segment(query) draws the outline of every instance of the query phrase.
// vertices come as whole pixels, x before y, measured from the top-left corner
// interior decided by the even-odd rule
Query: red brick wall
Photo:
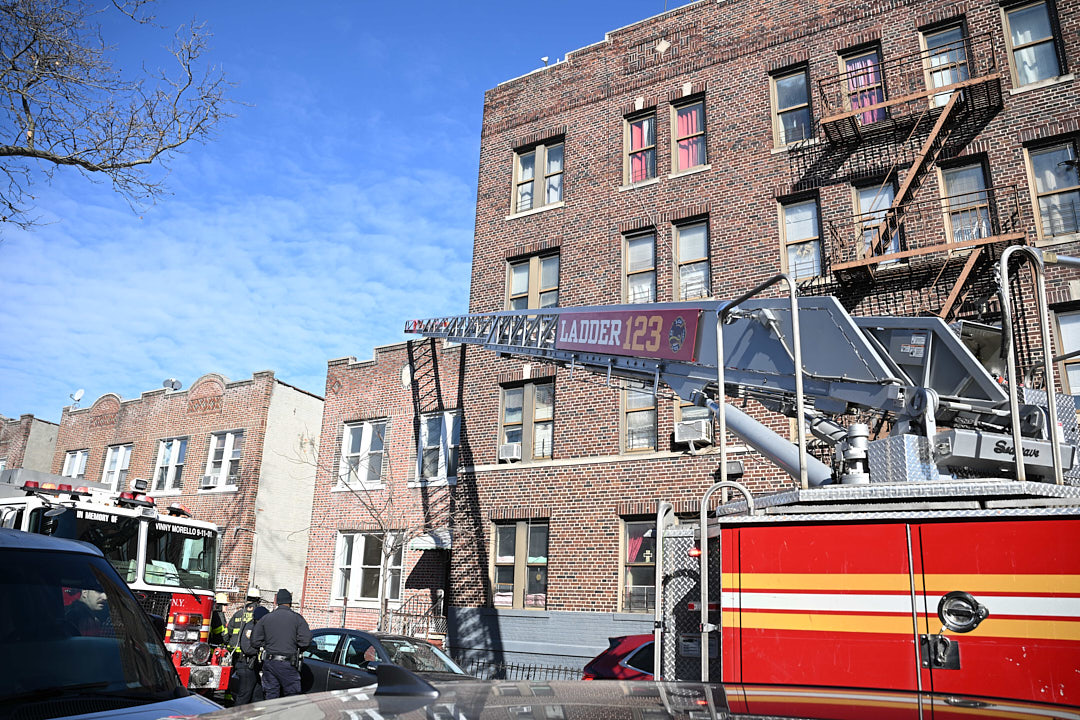
[[[416,478],[416,446],[412,386],[404,384],[402,370],[410,363],[405,343],[376,348],[373,360],[358,362],[352,357],[328,362],[326,393],[309,546],[308,572],[304,611],[309,620],[340,627],[342,620],[341,602],[331,600],[336,541],[339,531],[378,531],[385,528],[398,529],[438,528],[449,525],[449,492],[447,487],[408,487]],[[384,442],[383,489],[351,492],[335,490],[341,456],[342,435],[345,422],[384,418],[388,423]],[[412,598],[431,599],[434,590],[444,591],[447,552],[406,550],[403,558],[402,599],[407,602]],[[437,343],[443,410],[458,408],[460,347],[443,348]],[[378,621],[378,609],[349,606],[344,621],[350,627],[374,630]]]
[[[61,473],[67,450],[90,449],[85,476],[88,481],[100,482],[108,446],[130,443],[134,444],[127,478],[147,478],[152,489],[159,439],[187,436],[188,442],[180,493],[152,493],[160,510],[177,501],[186,506],[195,518],[225,527],[218,584],[225,588],[235,583],[241,593],[247,588],[253,534],[233,532],[238,527],[254,528],[254,506],[263,453],[267,414],[275,380],[272,372],[258,372],[250,379],[231,383],[215,373],[202,376],[188,390],[178,392],[159,390],[143,393],[138,399],[124,400],[109,392],[84,409],[63,409],[52,472]],[[240,478],[236,492],[200,491],[198,482],[205,473],[211,433],[232,430],[245,431]]]
[[[482,131],[470,312],[505,310],[507,257],[558,246],[561,259],[560,306],[609,304],[621,302],[622,234],[631,229],[656,229],[657,300],[673,300],[673,222],[705,216],[709,230],[713,296],[736,297],[781,270],[777,201],[805,188],[807,178],[789,152],[773,150],[769,73],[797,62],[808,65],[814,122],[823,116],[815,90],[817,81],[838,72],[838,51],[866,41],[879,42],[885,59],[919,51],[919,27],[962,15],[971,35],[990,31],[998,68],[1003,69],[1003,107],[971,122],[941,160],[986,158],[990,185],[1019,185],[1021,228],[1035,238],[1022,143],[1078,132],[1080,87],[1074,80],[1011,94],[999,3],[982,0],[957,3],[886,0],[861,4],[832,0],[810,4],[736,1],[695,3],[624,28],[550,66],[487,91]],[[651,513],[657,499],[680,501],[689,510],[717,474],[718,456],[674,453],[649,459],[567,464],[568,459],[619,454],[619,394],[559,371],[556,383],[554,457],[551,463],[496,466],[499,420],[499,376],[521,371],[521,361],[497,360],[483,350],[468,350],[463,461],[480,468],[462,478],[457,502],[472,509],[471,522],[455,535],[451,605],[490,605],[487,547],[492,517],[541,515],[551,518],[548,609],[616,611],[618,516],[642,510],[624,504],[639,501]],[[850,289],[826,280],[802,291],[836,293],[854,314],[913,314],[939,309],[962,270],[964,258],[937,256],[880,274],[876,283]],[[563,207],[511,218],[514,149],[558,135],[565,140]],[[888,141],[853,148],[833,166],[815,168],[811,183],[825,224],[854,214],[850,183],[862,174],[884,174],[896,153]],[[705,98],[709,170],[670,178],[670,103],[681,97],[684,84]],[[639,97],[657,109],[657,183],[622,191],[623,119]],[[1069,68],[1080,62],[1080,2],[1056,3]],[[961,313],[971,318],[989,294],[998,247],[976,269]],[[756,493],[789,486],[787,477],[750,455],[744,480]],[[660,450],[671,450],[672,402],[660,401]],[[1077,273],[1051,270],[1051,296],[1057,301],[1071,299],[1066,281]],[[938,199],[937,176],[931,171],[916,198]],[[786,435],[787,419],[770,416],[767,424]],[[652,50],[662,38],[672,45],[662,57]],[[912,234],[936,231],[913,223]],[[1057,249],[1077,255],[1076,243]]]

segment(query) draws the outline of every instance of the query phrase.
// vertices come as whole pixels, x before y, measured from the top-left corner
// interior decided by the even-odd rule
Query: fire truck
[[[211,648],[208,642],[215,595],[219,530],[215,525],[193,519],[187,510],[175,502],[165,513],[159,512],[152,498],[146,495],[146,480],[133,480],[131,490],[116,493],[101,483],[85,483],[75,488],[64,478],[44,475],[58,482],[39,479],[21,480],[18,470],[8,472],[0,494],[0,526],[85,541],[99,548],[125,581],[148,613],[165,618],[165,644],[185,686],[202,692],[227,689],[230,672],[225,648]]]
[[[655,641],[655,676],[670,680],[934,691],[1080,705],[1080,470],[1075,399],[1056,392],[1044,274],[1047,263],[1080,268],[1080,259],[1013,245],[1002,253],[998,277],[1001,324],[947,323],[936,317],[853,317],[832,297],[799,296],[789,275],[776,276],[735,300],[521,310],[413,321],[404,328],[410,333],[484,347],[499,354],[548,362],[656,393],[662,384],[687,401],[709,407],[715,422],[719,479],[700,498],[696,522],[679,522],[670,503],[658,498]],[[742,481],[749,449],[793,478],[791,490],[755,497]],[[1008,262],[1016,255],[1030,267],[1039,327],[1014,319]],[[1042,349],[1041,383],[1017,372],[1017,346],[1034,331]],[[794,439],[772,430],[785,424],[794,418]],[[755,400],[761,410],[746,412],[734,404]]]

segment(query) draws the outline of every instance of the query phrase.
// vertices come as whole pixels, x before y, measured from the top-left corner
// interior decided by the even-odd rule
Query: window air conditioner
[[[707,420],[690,420],[675,423],[674,430],[674,439],[675,443],[706,443],[711,444],[712,440],[712,431],[711,422]]]
[[[200,485],[200,489],[214,488],[217,487],[219,478],[218,475],[204,475],[201,480]]]
[[[520,461],[522,457],[521,443],[506,443],[499,446],[498,459],[501,461]]]

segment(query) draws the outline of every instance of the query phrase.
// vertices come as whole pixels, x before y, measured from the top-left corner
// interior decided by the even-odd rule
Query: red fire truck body
[[[224,649],[212,649],[208,643],[214,605],[219,531],[215,525],[193,519],[182,507],[175,505],[164,515],[155,508],[153,500],[138,492],[115,493],[103,485],[91,482],[74,489],[65,478],[55,478],[58,482],[29,481],[16,484],[4,483],[0,497],[0,526],[85,541],[98,547],[126,582],[147,613],[161,616],[166,622],[164,642],[185,685],[194,690],[226,690],[231,668],[221,663],[226,656]]]
[[[690,446],[715,444],[719,479],[700,497],[697,524],[675,517],[672,503],[658,501],[654,556],[663,559],[656,572],[655,676],[670,680],[917,690],[1080,705],[1080,435],[1073,398],[1054,391],[1053,343],[1042,274],[1046,262],[1080,267],[1080,260],[1015,245],[1002,252],[999,271],[1000,324],[959,323],[951,326],[938,317],[853,317],[832,297],[798,297],[791,278],[782,274],[736,299],[506,311],[408,322],[405,332],[477,345],[499,353],[591,372],[643,392],[669,388],[684,401],[710,407],[715,426],[689,428]],[[1014,335],[1028,329],[1010,315],[1009,257],[1026,252],[1036,283],[1038,346],[1044,349],[1040,384],[1017,372]],[[755,497],[739,480],[750,448],[795,479],[795,490]],[[724,402],[726,396],[760,403],[758,415],[773,412],[793,420],[795,440],[779,435],[752,415]],[[786,283],[786,299],[765,290]],[[728,432],[742,440],[740,449],[729,449]],[[808,434],[818,443],[809,453]]]

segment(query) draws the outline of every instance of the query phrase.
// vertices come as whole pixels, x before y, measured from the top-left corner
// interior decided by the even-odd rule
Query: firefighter
[[[244,607],[236,611],[230,619],[227,628],[227,646],[235,662],[242,653],[240,646],[241,631],[244,625],[251,620],[253,610],[261,604],[262,599],[258,588],[250,587],[246,594]]]
[[[225,645],[227,632],[226,624],[227,622],[224,610],[225,605],[228,603],[228,593],[220,592],[215,595],[215,605],[211,615],[211,624],[209,638],[209,645],[216,647],[220,647]]]
[[[267,700],[301,693],[300,653],[312,643],[312,635],[306,620],[291,609],[292,595],[287,589],[282,588],[277,591],[275,599],[277,608],[255,625],[251,643],[255,648],[263,650],[263,666],[262,685]]]
[[[241,705],[262,700],[262,689],[259,682],[259,670],[261,666],[258,656],[258,651],[251,643],[251,638],[254,628],[262,617],[270,613],[264,606],[256,606],[252,612],[252,619],[241,628],[240,641],[241,653],[240,658],[234,661],[232,673],[230,677],[229,690],[233,697],[233,705]]]

